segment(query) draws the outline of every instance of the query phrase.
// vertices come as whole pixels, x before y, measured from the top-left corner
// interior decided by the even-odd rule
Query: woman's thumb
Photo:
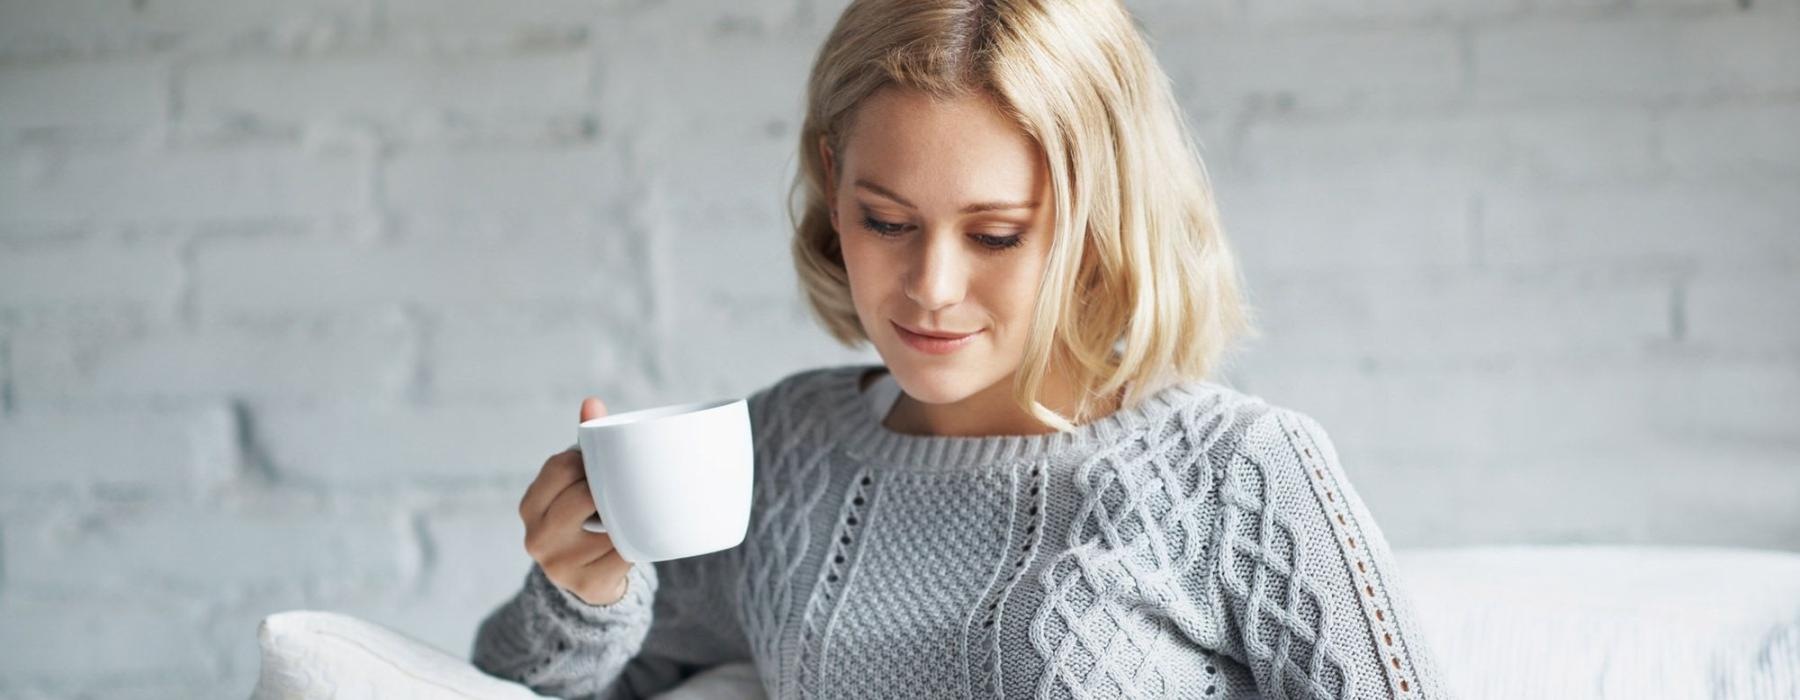
[[[593,397],[588,397],[583,400],[580,409],[580,422],[584,422],[597,418],[602,417],[606,415],[606,407],[600,399]]]

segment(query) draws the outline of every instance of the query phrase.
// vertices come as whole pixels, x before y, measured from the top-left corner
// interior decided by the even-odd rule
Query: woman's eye
[[[978,235],[974,237],[985,246],[992,249],[999,250],[1015,247],[1021,244],[1024,236],[1022,233],[1010,236]]]
[[[884,236],[898,233],[905,229],[905,224],[892,223],[879,220],[866,215],[863,219],[863,225],[870,230],[876,233]]]
[[[999,236],[983,234],[972,234],[971,237],[987,249],[994,251],[999,251],[1020,246],[1025,235],[1021,233],[1008,236]],[[863,227],[883,237],[894,237],[904,232],[910,226],[906,224],[882,221],[866,214],[861,221]]]

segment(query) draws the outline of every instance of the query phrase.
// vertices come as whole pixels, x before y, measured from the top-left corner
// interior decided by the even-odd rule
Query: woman
[[[1312,418],[1206,380],[1232,339],[1252,332],[1207,182],[1164,75],[1127,13],[1115,0],[868,0],[847,7],[817,57],[810,80],[796,191],[803,196],[792,251],[811,308],[841,343],[872,343],[885,362],[799,371],[750,396],[758,471],[750,530],[738,548],[651,565],[627,563],[579,523],[595,511],[575,448],[550,458],[520,504],[534,563],[522,591],[483,622],[473,652],[479,668],[559,696],[646,697],[720,664],[751,661],[771,697],[1445,697],[1380,530],[1347,479],[1328,436]],[[581,418],[600,415],[598,400],[587,400]]]

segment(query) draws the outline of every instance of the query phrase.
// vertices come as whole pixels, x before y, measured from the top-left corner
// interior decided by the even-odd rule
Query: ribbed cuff
[[[592,605],[550,581],[539,565],[534,562],[527,580],[528,589],[556,619],[580,625],[609,627],[616,625],[649,625],[658,580],[652,563],[632,563],[627,575],[627,590],[621,599],[610,605]]]

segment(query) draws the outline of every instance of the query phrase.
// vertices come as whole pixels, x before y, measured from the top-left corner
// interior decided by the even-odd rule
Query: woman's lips
[[[933,354],[946,354],[957,350],[969,344],[982,330],[955,338],[941,338],[919,334],[909,330],[893,322],[894,329],[909,346],[922,352]]]

